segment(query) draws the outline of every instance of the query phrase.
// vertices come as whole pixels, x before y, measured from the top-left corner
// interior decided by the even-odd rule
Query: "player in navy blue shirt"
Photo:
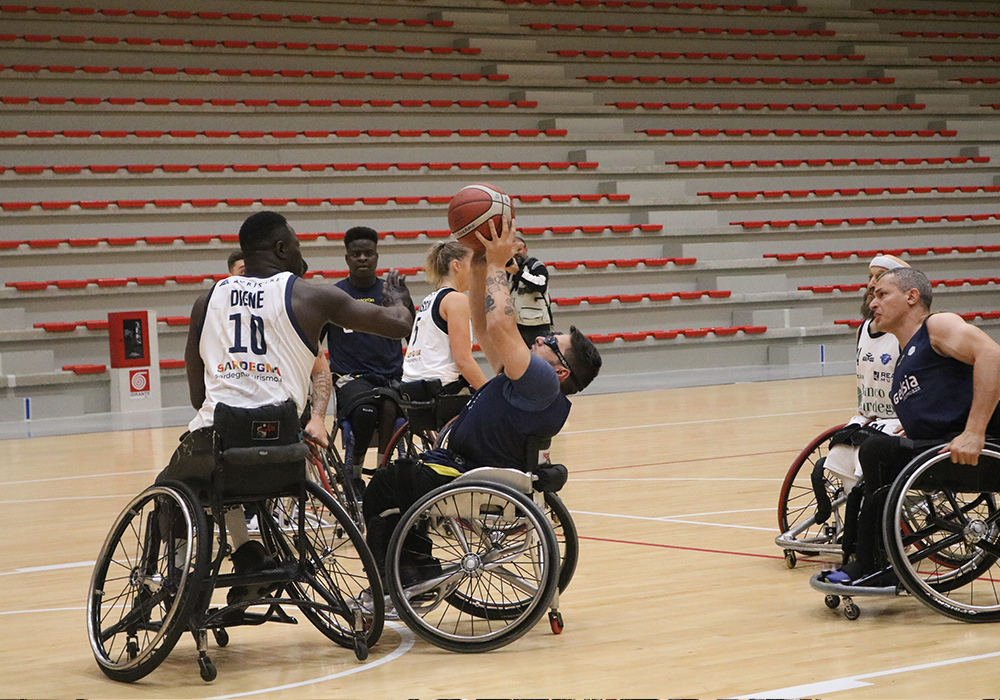
[[[363,487],[360,477],[365,455],[374,435],[378,431],[378,462],[394,432],[397,410],[395,402],[374,397],[371,390],[400,380],[402,375],[403,353],[400,341],[330,325],[326,328],[330,367],[336,389],[338,419],[346,419],[351,427],[353,445],[347,458],[354,473],[356,486]],[[356,300],[382,306],[384,281],[376,276],[378,261],[378,232],[366,227],[353,227],[346,232],[344,239],[349,276],[335,285]],[[408,299],[409,309],[413,308],[412,300]]]
[[[515,229],[513,222],[504,220],[501,233],[488,240],[476,233],[486,250],[474,255],[470,279],[470,310],[475,337],[497,375],[486,383],[457,417],[448,444],[455,457],[448,465],[428,458],[419,463],[400,460],[377,472],[369,483],[364,500],[364,515],[368,525],[367,538],[380,570],[383,574],[389,538],[402,513],[424,494],[474,467],[489,466],[524,469],[530,437],[551,437],[558,433],[570,413],[570,400],[566,397],[587,387],[601,368],[601,357],[592,342],[573,326],[568,334],[551,334],[538,338],[530,348],[523,341],[517,327],[505,269],[514,245]]]
[[[870,578],[879,566],[876,553],[880,538],[880,520],[885,490],[913,457],[932,446],[947,442],[940,452],[949,451],[952,463],[976,465],[988,436],[1000,439],[1000,347],[985,332],[952,313],[931,313],[931,286],[925,275],[912,267],[888,270],[878,280],[871,306],[878,329],[895,334],[901,349],[895,370],[890,397],[905,434],[905,443],[902,435],[875,435],[860,446],[859,456],[865,480],[864,500],[858,520],[856,560],[825,576],[828,582],[864,585],[893,585],[896,581]]]

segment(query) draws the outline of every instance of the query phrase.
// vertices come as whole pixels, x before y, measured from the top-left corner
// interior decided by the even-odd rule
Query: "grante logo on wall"
[[[150,396],[150,381],[148,368],[130,370],[129,377],[130,398],[146,398]]]

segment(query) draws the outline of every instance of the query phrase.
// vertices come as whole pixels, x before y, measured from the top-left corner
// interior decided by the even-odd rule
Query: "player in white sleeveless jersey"
[[[403,363],[403,380],[440,379],[447,393],[457,393],[464,385],[461,380],[476,390],[486,382],[486,376],[473,357],[469,302],[465,293],[468,289],[472,256],[469,247],[455,241],[437,243],[428,254],[425,264],[425,273],[429,282],[435,286],[435,291],[424,298],[418,310]]]
[[[404,338],[412,327],[413,307],[403,279],[393,270],[386,280],[382,306],[358,302],[333,285],[308,284],[298,277],[306,271],[297,236],[282,215],[267,210],[250,216],[240,228],[240,245],[247,263],[243,277],[232,277],[216,285],[193,304],[185,357],[191,404],[198,411],[167,466],[156,481],[175,479],[206,483],[215,467],[213,437],[214,409],[218,402],[245,409],[293,400],[300,414],[304,410],[310,375],[318,354],[321,329],[328,323],[387,337]],[[227,514],[234,546],[250,545],[241,513],[237,510],[232,520]]]
[[[858,332],[856,362],[858,409],[848,423],[891,434],[900,426],[890,399],[893,373],[900,349],[895,336],[878,330],[873,324],[870,304],[876,282],[885,271],[910,266],[895,256],[879,255],[872,259],[869,266],[869,277],[862,305],[862,312],[865,320]],[[859,448],[852,444],[836,444],[830,448],[824,466],[842,477],[846,492],[850,492],[861,476],[861,467],[858,457]]]

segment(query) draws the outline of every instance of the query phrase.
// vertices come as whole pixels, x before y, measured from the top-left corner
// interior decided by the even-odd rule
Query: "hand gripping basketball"
[[[513,209],[510,197],[499,188],[488,184],[474,184],[463,188],[452,198],[448,211],[449,227],[456,239],[475,251],[483,250],[481,241],[472,232],[476,232],[488,237],[492,235],[487,222],[493,221],[495,231],[501,231],[501,222],[505,219],[509,222],[513,217]]]

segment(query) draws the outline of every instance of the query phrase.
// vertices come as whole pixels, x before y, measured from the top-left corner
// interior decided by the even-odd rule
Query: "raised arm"
[[[329,322],[345,328],[391,338],[404,338],[408,336],[412,327],[415,311],[404,279],[394,270],[387,276],[383,290],[383,306],[358,301],[350,297],[347,293],[333,285],[312,285],[299,281],[294,285],[292,299],[294,312],[303,332],[314,344],[318,344],[321,330]]]
[[[926,322],[932,348],[939,353],[973,366],[973,396],[969,415],[963,432],[951,441],[946,449],[951,450],[951,462],[976,465],[985,443],[985,431],[1000,399],[1000,347],[982,330],[966,322],[955,314],[943,313],[930,316]]]
[[[486,239],[477,231],[473,233],[484,243],[485,255],[481,262],[482,282],[477,279],[477,260],[473,261],[473,274],[470,280],[470,302],[477,338],[485,351],[483,340],[487,338],[491,350],[487,355],[495,371],[502,370],[511,379],[520,379],[530,363],[531,353],[518,332],[513,304],[508,287],[505,266],[511,255],[516,231],[514,222],[503,221],[502,228],[499,236],[490,220],[491,239]],[[474,309],[477,301],[473,296],[473,289],[482,289],[482,303],[481,310]],[[475,319],[478,313],[482,314],[481,320],[482,330],[476,327]]]
[[[464,294],[454,292],[446,295],[442,301],[440,310],[442,317],[448,322],[448,335],[451,352],[461,374],[476,391],[486,382],[486,376],[472,355],[472,339],[470,331],[470,302]]]

